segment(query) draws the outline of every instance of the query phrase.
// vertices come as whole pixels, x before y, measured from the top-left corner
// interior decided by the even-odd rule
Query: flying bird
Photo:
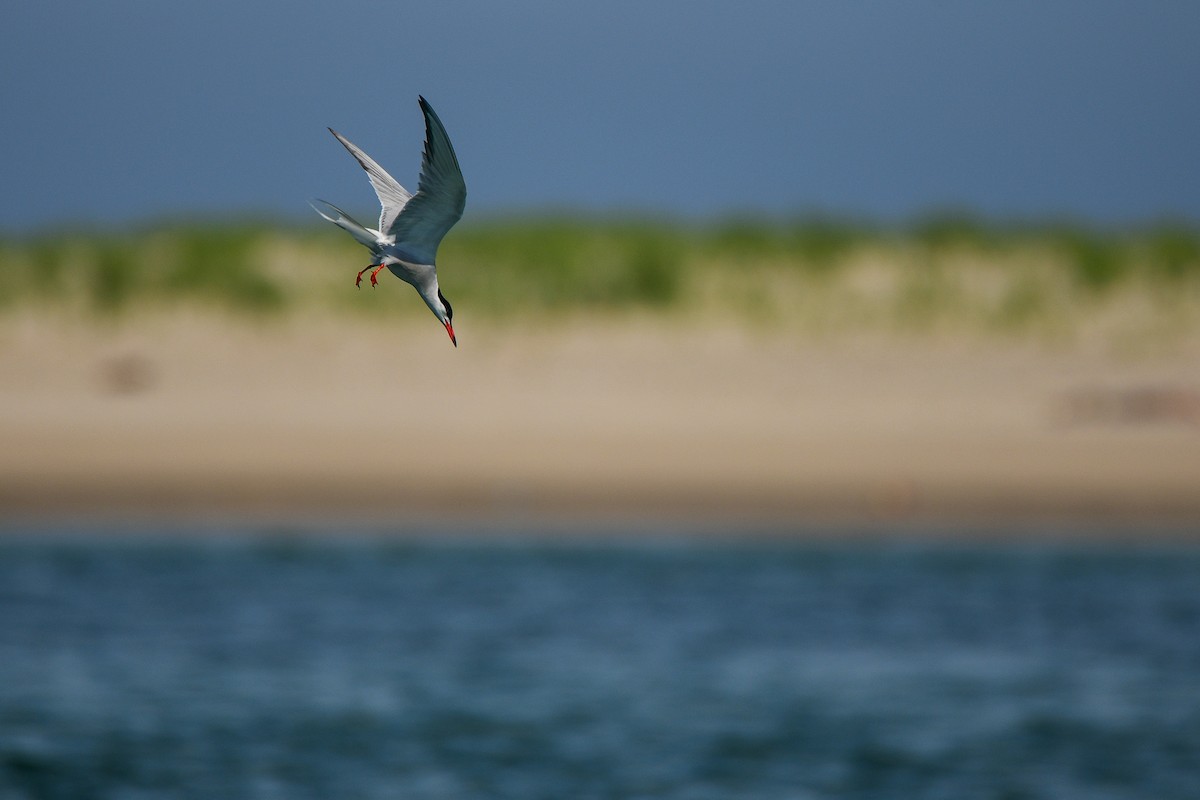
[[[377,275],[385,266],[397,277],[413,286],[433,313],[444,326],[453,344],[457,344],[452,322],[453,310],[439,288],[436,270],[436,252],[443,237],[461,217],[465,206],[466,186],[449,138],[438,116],[423,97],[418,97],[427,129],[417,193],[410,193],[366,153],[336,131],[329,129],[365,170],[382,206],[377,229],[367,228],[330,203],[315,198],[310,204],[323,218],[339,226],[372,253],[372,263],[358,273],[355,284],[361,287],[362,275],[369,270],[371,287],[378,285]]]

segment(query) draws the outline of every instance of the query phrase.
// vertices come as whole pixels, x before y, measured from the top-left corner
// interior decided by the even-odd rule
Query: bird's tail
[[[318,199],[312,199],[309,204],[324,218],[345,230],[359,242],[373,251],[377,248],[378,234],[366,228],[340,209],[325,201]]]

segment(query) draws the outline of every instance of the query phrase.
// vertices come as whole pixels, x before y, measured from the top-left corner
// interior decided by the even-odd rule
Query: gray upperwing
[[[330,132],[335,136],[359,163],[366,172],[381,204],[379,231],[388,231],[401,211],[413,195],[408,191],[374,160],[358,147],[330,127]]]
[[[465,182],[450,140],[439,118],[422,96],[418,99],[426,121],[426,137],[418,189],[389,227],[380,229],[394,238],[397,246],[417,262],[433,265],[439,243],[448,231],[461,217],[465,207],[466,193]]]

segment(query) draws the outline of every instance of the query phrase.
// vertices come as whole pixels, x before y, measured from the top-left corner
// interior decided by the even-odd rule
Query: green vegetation
[[[451,231],[440,252],[443,288],[458,311],[500,319],[633,312],[731,320],[817,332],[866,328],[926,331],[965,328],[993,331],[1057,333],[1104,320],[1114,327],[1191,331],[1200,328],[1200,229],[1185,223],[1106,231],[1065,224],[999,225],[962,215],[934,215],[897,228],[818,218],[790,222],[737,218],[701,223],[551,217],[465,223]],[[259,315],[325,307],[346,313],[423,314],[424,308],[403,292],[354,291],[353,277],[367,262],[366,252],[332,227],[233,226],[216,224],[204,227],[161,226],[116,234],[80,234],[0,240],[0,311],[32,306],[105,316],[125,314],[136,308],[205,305]]]

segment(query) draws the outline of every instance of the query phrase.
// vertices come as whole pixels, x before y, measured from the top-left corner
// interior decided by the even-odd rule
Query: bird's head
[[[439,289],[437,293],[437,297],[440,307],[434,309],[438,318],[444,325],[451,340],[455,347],[457,347],[456,339],[452,324],[453,310],[448,301]]]

